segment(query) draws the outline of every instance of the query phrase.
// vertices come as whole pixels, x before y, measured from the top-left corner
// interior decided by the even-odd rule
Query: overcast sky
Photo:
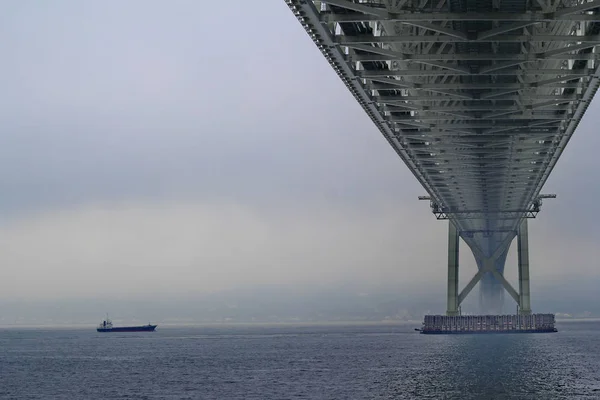
[[[446,223],[436,221],[426,204],[417,200],[424,192],[325,61],[283,1],[115,1],[92,2],[58,1],[5,2],[0,17],[0,243],[0,298],[49,298],[149,292],[213,291],[255,283],[318,283],[355,282],[397,284],[399,288],[434,281],[445,282]],[[539,218],[530,224],[532,278],[534,282],[598,278],[600,228],[595,210],[598,194],[599,102],[595,100],[544,191],[558,193],[558,199],[546,201]],[[462,287],[476,270],[472,258],[463,248]],[[506,269],[509,279],[516,278],[514,250]]]

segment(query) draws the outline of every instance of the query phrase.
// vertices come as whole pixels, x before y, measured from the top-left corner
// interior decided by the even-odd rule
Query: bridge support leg
[[[522,315],[531,315],[530,294],[529,258],[528,245],[528,227],[527,220],[525,217],[519,226],[517,240],[518,238],[518,267],[519,289],[519,313]]]
[[[455,316],[459,315],[458,287],[459,269],[459,240],[460,238],[458,230],[451,220],[449,222],[448,245],[448,265],[447,298],[447,316]]]

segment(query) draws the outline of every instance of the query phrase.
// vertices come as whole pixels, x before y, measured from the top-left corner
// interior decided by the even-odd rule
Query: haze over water
[[[447,224],[434,219],[427,204],[416,199],[425,192],[342,83],[283,1],[229,2],[180,0],[176,4],[152,0],[89,2],[63,0],[41,4],[13,0],[0,16],[2,62],[0,66],[0,240],[4,245],[0,255],[3,277],[0,281],[0,302],[32,300],[78,303],[82,299],[144,297],[151,299],[230,290],[250,285],[281,284],[292,285],[391,284],[400,292],[411,288],[445,299]],[[597,206],[600,135],[596,134],[598,99],[592,104],[543,191],[558,194],[558,199],[545,202],[539,217],[530,223],[530,258],[534,312],[541,292],[568,283],[569,291],[559,295],[567,303],[574,294],[587,304],[598,300],[600,225],[592,212]],[[475,260],[464,245],[461,251],[461,287],[476,273]],[[506,269],[506,277],[516,288],[516,251],[512,247]],[[119,309],[90,310],[91,317],[119,313]],[[550,310],[558,312],[584,312],[587,308],[579,307]]]

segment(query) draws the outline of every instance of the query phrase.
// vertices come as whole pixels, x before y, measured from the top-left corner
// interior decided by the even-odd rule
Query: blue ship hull
[[[158,325],[144,325],[146,326],[124,327],[109,327],[105,328],[101,327],[97,328],[97,332],[153,332],[157,326]]]

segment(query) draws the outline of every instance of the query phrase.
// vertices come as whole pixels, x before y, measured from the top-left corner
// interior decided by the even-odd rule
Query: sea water
[[[600,322],[557,322],[558,333],[513,335],[509,334],[481,335],[429,336],[413,331],[419,324],[369,324],[169,327],[160,325],[154,333],[97,333],[94,327],[66,329],[0,328],[0,399],[374,399],[600,399]]]

